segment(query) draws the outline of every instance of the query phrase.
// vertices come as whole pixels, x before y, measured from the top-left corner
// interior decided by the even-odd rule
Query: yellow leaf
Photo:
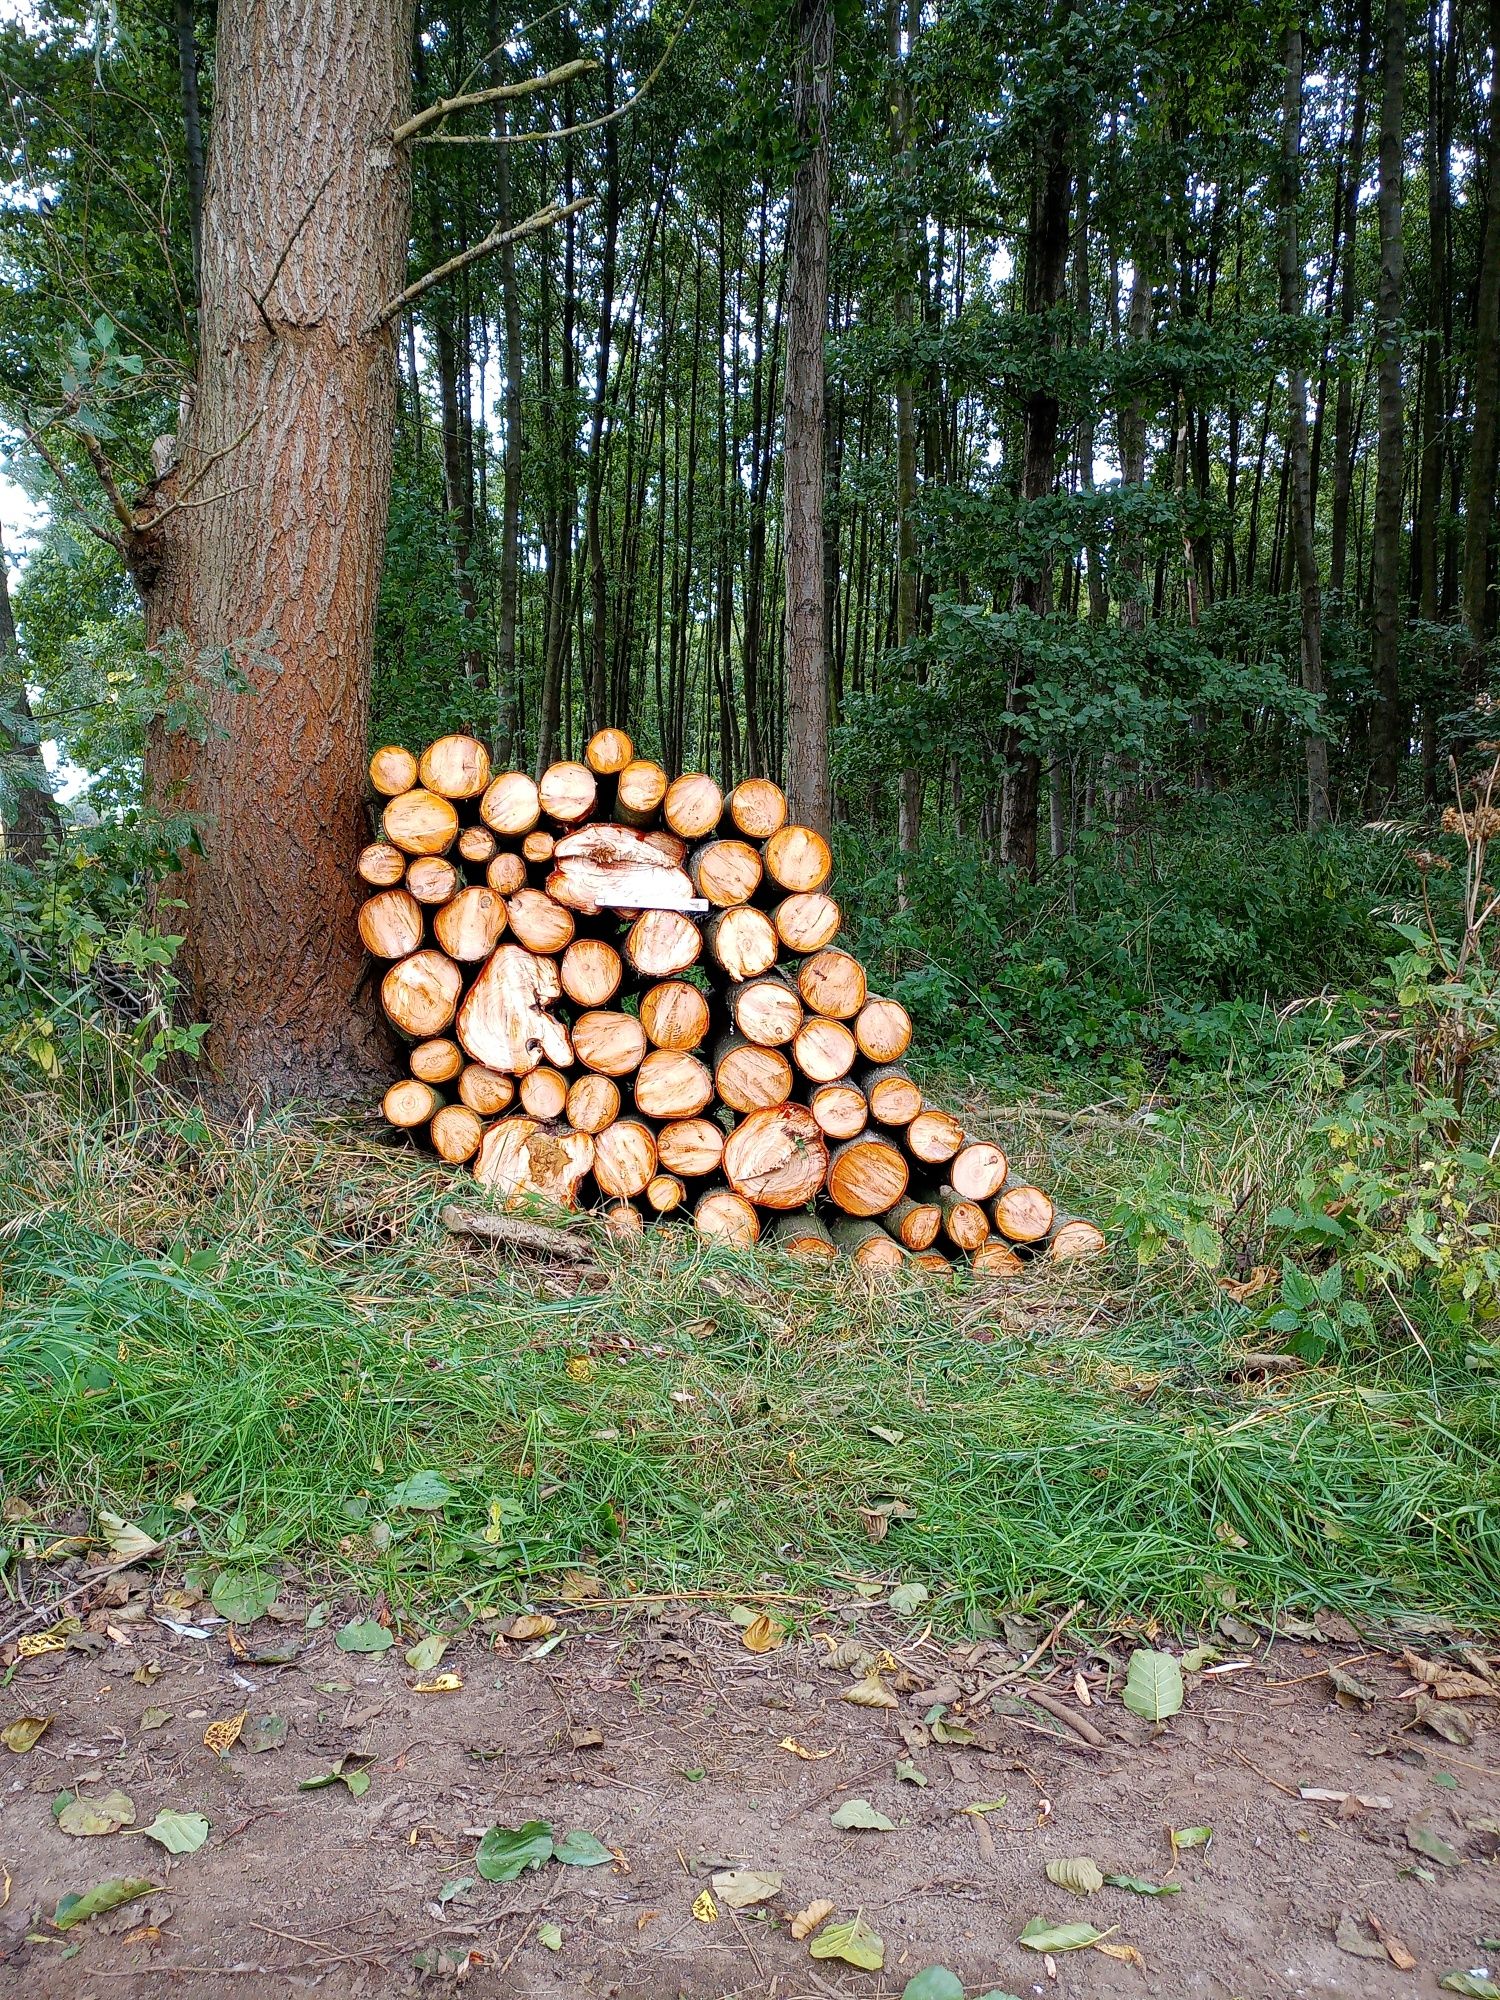
[[[54,1631],[25,1635],[18,1642],[18,1655],[23,1658],[38,1657],[51,1652],[65,1650],[67,1645],[67,1637]]]
[[[235,1715],[213,1722],[204,1733],[203,1742],[205,1746],[220,1757],[224,1757],[239,1739],[248,1715],[248,1709]]]
[[[891,1709],[899,1706],[898,1698],[885,1684],[877,1667],[870,1670],[864,1677],[842,1692],[840,1699],[854,1705],[870,1708]]]
[[[99,1524],[110,1549],[117,1558],[126,1561],[138,1560],[159,1550],[161,1543],[138,1526],[106,1511],[100,1511]]]
[[[564,1574],[559,1589],[559,1596],[569,1604],[580,1605],[600,1599],[605,1595],[603,1584],[597,1576],[576,1571],[569,1571]]]
[[[517,1642],[546,1637],[556,1630],[558,1621],[547,1614],[523,1613],[514,1618],[504,1630],[507,1638]]]
[[[980,1817],[1001,1809],[1007,1804],[1006,1796],[1002,1796],[998,1800],[974,1802],[958,1810],[963,1814]]]
[[[451,1692],[459,1690],[463,1684],[461,1675],[455,1672],[446,1672],[428,1681],[417,1682],[413,1686],[413,1691],[426,1694]]]
[[[831,1899],[819,1898],[812,1901],[792,1918],[790,1925],[791,1936],[797,1941],[803,1941],[834,1912],[835,1904]]]
[[[765,1654],[778,1649],[785,1640],[785,1629],[764,1613],[758,1613],[742,1631],[741,1642],[743,1647],[755,1654]]]
[[[15,1719],[0,1731],[0,1741],[10,1751],[16,1754],[26,1754],[32,1749],[49,1727],[54,1717],[50,1714],[46,1716],[22,1716]]]
[[[595,1371],[595,1365],[591,1358],[586,1356],[577,1356],[569,1359],[566,1363],[566,1372],[573,1381],[583,1383],[591,1379]]]
[[[1146,1970],[1146,1963],[1140,1951],[1132,1945],[1125,1943],[1102,1941],[1092,1947],[1102,1954],[1116,1960],[1130,1964],[1143,1972]]]
[[[188,1515],[197,1507],[196,1496],[190,1491],[184,1491],[175,1496],[171,1504],[174,1509]]]
[[[779,1747],[805,1761],[819,1761],[835,1754],[834,1749],[816,1750],[808,1748],[791,1736],[780,1741]]]
[[[716,1902],[711,1892],[705,1889],[694,1901],[692,1907],[692,1914],[695,1919],[703,1923],[717,1922],[719,1914]]]

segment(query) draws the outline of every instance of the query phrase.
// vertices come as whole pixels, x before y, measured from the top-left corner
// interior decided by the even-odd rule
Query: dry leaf
[[[152,1924],[145,1924],[128,1931],[121,1940],[123,1944],[155,1944],[160,1942],[162,1933],[158,1925]]]
[[[1398,1969],[1405,1971],[1416,1970],[1417,1960],[1400,1937],[1386,1930],[1373,1912],[1367,1914],[1367,1918],[1373,1932],[1383,1945],[1390,1960]]]
[[[754,1654],[766,1654],[778,1649],[784,1643],[785,1629],[764,1613],[758,1613],[741,1632],[741,1645]]]
[[[131,1562],[144,1558],[160,1549],[162,1543],[137,1526],[112,1513],[101,1511],[98,1518],[100,1527],[111,1551],[120,1560]]]
[[[454,1692],[462,1688],[463,1684],[461,1675],[455,1672],[448,1672],[439,1675],[430,1680],[414,1683],[412,1691],[425,1694]]]
[[[840,1699],[854,1705],[869,1708],[891,1709],[899,1706],[898,1697],[885,1685],[878,1668],[872,1668],[863,1678],[841,1693]]]
[[[27,1754],[42,1737],[54,1719],[52,1714],[44,1716],[22,1716],[13,1720],[0,1731],[0,1742],[10,1751],[16,1754]]]
[[[60,1831],[71,1836],[101,1836],[114,1834],[135,1821],[135,1808],[132,1800],[120,1790],[114,1789],[96,1799],[73,1797],[57,1812],[56,1821]]]
[[[1218,1280],[1219,1287],[1229,1298],[1238,1303],[1242,1303],[1256,1296],[1274,1282],[1279,1274],[1274,1267],[1256,1266],[1247,1280],[1238,1281],[1223,1276]]]
[[[834,1912],[835,1904],[831,1899],[819,1898],[812,1901],[792,1918],[790,1924],[790,1934],[795,1941],[804,1941]]]
[[[575,1605],[580,1605],[596,1601],[604,1597],[605,1593],[603,1584],[597,1576],[576,1571],[569,1571],[563,1576],[558,1593],[564,1602]]]
[[[834,1749],[814,1750],[803,1745],[796,1739],[790,1736],[780,1740],[779,1747],[804,1761],[817,1761],[825,1759],[835,1754]]]
[[[1408,1649],[1402,1653],[1402,1660],[1414,1679],[1433,1693],[1439,1700],[1468,1699],[1493,1695],[1496,1691],[1478,1675],[1451,1666],[1444,1662],[1427,1660]]]
[[[213,1722],[205,1732],[203,1738],[203,1745],[222,1758],[238,1741],[248,1716],[248,1709],[233,1716]]]
[[[522,1642],[548,1636],[557,1629],[557,1620],[545,1614],[535,1613],[523,1613],[514,1618],[503,1630],[506,1637],[514,1641]]]
[[[868,1539],[873,1543],[878,1543],[884,1540],[889,1530],[889,1520],[887,1516],[870,1509],[859,1508],[859,1519]]]
[[[1054,1860],[1046,1863],[1045,1870],[1048,1880],[1078,1896],[1088,1896],[1103,1888],[1104,1875],[1090,1856]]]
[[[692,1914],[695,1919],[705,1924],[717,1922],[719,1914],[716,1902],[711,1892],[705,1889],[695,1899],[692,1905]]]
[[[1092,1698],[1082,1671],[1081,1670],[1074,1675],[1073,1686],[1076,1697],[1082,1706],[1087,1707],[1092,1706]]]
[[[717,1872],[712,1876],[712,1888],[730,1909],[744,1909],[769,1901],[779,1893],[783,1885],[783,1875],[774,1871],[761,1871],[744,1868]]]
[[[68,1642],[66,1635],[53,1631],[25,1635],[18,1642],[17,1648],[18,1656],[22,1658],[38,1657],[51,1652],[65,1650]]]
[[[1132,1965],[1142,1972],[1146,1970],[1145,1960],[1137,1948],[1127,1943],[1102,1941],[1092,1947],[1103,1955]]]

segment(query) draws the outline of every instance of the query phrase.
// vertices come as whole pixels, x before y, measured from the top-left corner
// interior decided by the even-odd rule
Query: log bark
[[[791,1046],[793,1061],[802,1075],[814,1084],[833,1082],[847,1075],[854,1065],[857,1049],[853,1034],[842,1022],[813,1015],[805,1020],[795,1035]]]
[[[540,1224],[483,1210],[470,1209],[452,1202],[441,1212],[441,1223],[450,1234],[469,1237],[501,1249],[549,1258],[572,1264],[585,1264],[593,1261],[593,1250],[582,1232],[566,1227]]]
[[[491,770],[489,754],[483,743],[466,734],[453,734],[436,739],[422,754],[418,762],[418,785],[452,800],[468,800],[481,797],[490,782]]]
[[[412,859],[407,866],[405,887],[423,905],[434,908],[447,903],[457,892],[459,884],[458,872],[452,862],[440,856],[426,856]]]
[[[434,914],[433,931],[437,942],[449,956],[463,964],[472,964],[487,958],[498,942],[506,924],[507,914],[505,900],[488,887],[475,885],[463,888]]]
[[[858,1016],[867,999],[866,976],[858,961],[847,953],[834,949],[824,949],[804,961],[797,974],[797,990],[810,1011],[838,1019],[851,1020]]]
[[[838,1145],[830,1155],[827,1184],[830,1201],[844,1213],[865,1219],[882,1214],[906,1194],[909,1178],[909,1165],[899,1149],[889,1141],[867,1133]]]
[[[484,1136],[485,1128],[483,1121],[467,1106],[461,1103],[444,1105],[433,1115],[428,1129],[431,1142],[439,1158],[452,1165],[465,1164],[477,1154]]]
[[[476,1178],[493,1190],[506,1206],[576,1209],[580,1183],[593,1167],[595,1140],[589,1135],[548,1127],[529,1117],[520,1115],[502,1119],[487,1131],[473,1168]]]
[[[403,746],[389,745],[376,749],[368,763],[368,776],[372,788],[384,797],[393,798],[418,786],[418,759]]]
[[[394,963],[381,983],[381,1001],[388,1018],[400,1032],[417,1041],[440,1035],[453,1020],[462,989],[462,976],[458,967],[444,953],[424,948]]]
[[[559,1070],[543,1064],[520,1079],[518,1091],[521,1106],[526,1114],[545,1123],[560,1120],[566,1108],[569,1090],[568,1080]]]
[[[480,1063],[469,1063],[458,1073],[458,1099],[483,1118],[493,1118],[507,1111],[516,1099],[516,1084],[511,1076]]]
[[[648,989],[640,1000],[639,1019],[646,1036],[653,1047],[679,1051],[690,1051],[699,1047],[707,1034],[710,1022],[710,1006],[702,992],[686,980],[661,981]]]
[[[914,1158],[927,1165],[944,1165],[954,1157],[964,1142],[964,1133],[960,1121],[947,1112],[923,1109],[905,1130],[905,1143]]]
[[[877,1065],[897,1064],[906,1053],[912,1040],[912,1023],[907,1010],[898,1001],[870,995],[855,1018],[853,1026],[856,1041],[862,1055]]]
[[[556,961],[536,955],[518,945],[500,945],[483,968],[458,1012],[457,1036],[467,1053],[476,1061],[511,1074],[525,1075],[545,1061],[564,1068],[573,1058],[567,1031],[547,1010],[560,998],[561,988]]]
[[[782,827],[766,841],[762,850],[762,858],[766,875],[782,889],[795,894],[808,894],[823,888],[832,871],[832,854],[827,840],[814,829],[796,824],[789,824]]]
[[[382,816],[383,831],[388,841],[410,855],[443,855],[452,846],[458,832],[458,813],[452,802],[439,794],[417,788],[389,800]]]
[[[732,1188],[760,1207],[779,1211],[804,1207],[818,1196],[827,1174],[829,1157],[825,1141],[809,1109],[789,1103],[749,1113],[726,1140],[722,1169]]]
[[[575,1130],[597,1136],[620,1116],[621,1096],[617,1083],[601,1073],[591,1072],[576,1079],[569,1088],[565,1113],[568,1124]]]
[[[601,1009],[582,1012],[573,1024],[572,1039],[576,1058],[588,1068],[612,1078],[621,1078],[633,1074],[640,1066],[647,1048],[645,1031],[639,1019],[622,1011]]]
[[[787,800],[780,787],[765,778],[748,778],[733,788],[727,800],[727,818],[734,831],[749,841],[765,841],[779,830],[787,819]]]
[[[1045,1238],[1052,1226],[1055,1211],[1051,1200],[1041,1189],[1029,1184],[1015,1183],[1002,1190],[991,1203],[990,1212],[996,1230],[1012,1242],[1035,1243]]]
[[[575,762],[562,762],[549,765],[538,780],[538,791],[542,814],[564,825],[573,826],[587,819],[594,810],[597,799],[597,781],[586,765]]]
[[[663,802],[662,813],[667,826],[676,834],[690,841],[702,840],[713,832],[723,818],[724,804],[722,791],[712,777],[699,773],[687,773],[675,779],[668,788]]]
[[[624,951],[627,962],[644,977],[659,981],[685,971],[698,960],[702,947],[701,933],[689,917],[673,911],[645,911],[633,924],[626,938]]]
[[[943,1212],[938,1203],[918,1200],[906,1195],[878,1218],[882,1226],[909,1251],[920,1252],[931,1248],[943,1226]]]
[[[980,1204],[963,1196],[952,1187],[946,1185],[939,1189],[937,1198],[944,1234],[957,1248],[967,1253],[974,1253],[991,1235],[990,1220]]]
[[[719,1099],[733,1110],[745,1114],[789,1101],[796,1081],[792,1065],[779,1049],[760,1046],[733,1032],[720,1037],[713,1049],[714,1088]]]
[[[382,1099],[382,1113],[389,1123],[403,1130],[414,1130],[427,1125],[443,1104],[441,1096],[429,1083],[413,1078],[405,1078],[390,1084]]]
[[[359,933],[366,950],[373,956],[386,959],[399,959],[416,950],[422,943],[424,932],[424,918],[421,904],[405,888],[387,890],[366,900],[360,908],[358,920]]]
[[[586,1008],[603,1008],[618,992],[623,976],[623,963],[619,952],[604,939],[577,938],[564,950],[559,967],[562,991],[576,1005]]]
[[[1007,1156],[999,1146],[987,1141],[969,1139],[954,1156],[949,1167],[948,1180],[959,1194],[973,1201],[984,1202],[997,1195],[1006,1181],[1008,1166]]]
[[[407,857],[390,843],[379,841],[367,844],[361,851],[356,864],[356,871],[360,879],[368,885],[379,888],[393,887],[403,880],[407,866]]]
[[[710,1118],[696,1117],[665,1122],[659,1129],[657,1139],[659,1164],[664,1169],[684,1178],[703,1178],[717,1173],[721,1167],[725,1138],[722,1128]]]
[[[528,887],[519,890],[507,900],[505,908],[511,929],[518,943],[534,953],[546,955],[561,953],[573,939],[576,927],[573,913],[542,890]]]
[[[534,828],[540,819],[542,809],[538,786],[528,773],[508,770],[494,778],[481,799],[479,809],[481,820],[503,839],[519,839]]]
[[[832,1239],[838,1250],[866,1273],[883,1275],[899,1272],[908,1262],[907,1254],[898,1242],[872,1221],[840,1215],[829,1224]]]
[[[804,1018],[802,1003],[789,984],[781,978],[767,976],[732,986],[728,996],[728,1010],[735,1027],[746,1039],[764,1047],[779,1047],[791,1042]]]
[[[868,1103],[861,1091],[852,1084],[838,1082],[820,1086],[810,1093],[809,1106],[820,1128],[829,1139],[842,1140],[854,1138],[866,1129],[869,1115]]]
[[[747,842],[734,839],[721,839],[708,842],[693,851],[688,860],[688,873],[696,893],[720,909],[748,903],[762,880],[763,864],[761,854]]]
[[[712,1103],[715,1082],[709,1068],[695,1056],[682,1051],[653,1049],[645,1056],[636,1072],[633,1093],[637,1108],[647,1117],[663,1120],[675,1120],[696,1116]]]
[[[409,1064],[413,1077],[433,1085],[449,1082],[459,1075],[464,1066],[463,1053],[455,1041],[444,1036],[417,1043],[410,1051]]]
[[[694,1209],[694,1221],[697,1232],[708,1239],[726,1241],[738,1247],[752,1248],[759,1239],[761,1228],[760,1216],[754,1205],[729,1188],[711,1190],[701,1196]]]
[[[639,1120],[621,1117],[602,1129],[594,1139],[594,1177],[602,1193],[615,1198],[632,1198],[645,1192],[657,1170],[658,1156],[656,1139],[649,1127]]]
[[[801,956],[818,951],[830,943],[839,930],[842,920],[840,907],[834,898],[822,892],[791,895],[777,904],[771,914],[782,945],[792,954]]]
[[[762,1239],[768,1247],[799,1261],[830,1262],[837,1260],[838,1250],[826,1225],[810,1208],[796,1213],[774,1215]]]
[[[704,931],[704,953],[732,982],[739,983],[767,972],[776,964],[778,952],[778,937],[772,921],[761,911],[742,903],[735,907],[722,910],[706,924]]]

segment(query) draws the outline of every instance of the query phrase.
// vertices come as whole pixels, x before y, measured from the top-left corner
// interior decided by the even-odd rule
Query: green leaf
[[[370,1789],[371,1779],[368,1767],[374,1762],[373,1756],[365,1753],[345,1753],[329,1771],[301,1781],[297,1784],[300,1791],[315,1791],[328,1788],[342,1782],[353,1797],[363,1797]]]
[[[610,1863],[614,1858],[610,1850],[591,1833],[585,1830],[573,1830],[564,1835],[554,1846],[554,1857],[562,1866],[591,1867]]]
[[[1181,1709],[1183,1701],[1182,1671],[1177,1659],[1172,1654],[1138,1648],[1131,1656],[1122,1700],[1127,1708],[1149,1722],[1158,1723],[1169,1719]]]
[[[1043,1918],[1035,1917],[1025,1927],[1018,1941],[1023,1946],[1039,1953],[1056,1953],[1088,1948],[1109,1934],[1086,1923],[1072,1923],[1051,1926]]]
[[[260,1578],[245,1572],[224,1571],[216,1578],[210,1594],[214,1608],[223,1617],[237,1624],[250,1623],[263,1616],[276,1596],[277,1585],[273,1578]]]
[[[831,1825],[840,1830],[895,1831],[894,1823],[863,1799],[850,1799],[831,1813]]]
[[[1412,1850],[1421,1853],[1445,1867],[1458,1866],[1460,1858],[1453,1847],[1425,1822],[1414,1821],[1405,1828],[1406,1845]]]
[[[1183,1672],[1201,1673],[1205,1667],[1223,1661],[1224,1655],[1221,1649],[1211,1643],[1201,1643],[1183,1654],[1180,1663]]]
[[[1184,1829],[1170,1829],[1169,1833],[1174,1854],[1179,1851],[1207,1847],[1211,1842],[1214,1833],[1209,1825]]]
[[[884,1968],[884,1945],[880,1937],[859,1916],[848,1922],[825,1925],[809,1946],[810,1956],[819,1959],[839,1959],[865,1970],[875,1971]]]
[[[1173,1883],[1160,1884],[1128,1874],[1110,1874],[1103,1877],[1106,1885],[1126,1890],[1139,1895],[1153,1897],[1174,1895],[1181,1892],[1181,1884]]]
[[[1460,1970],[1455,1970],[1442,1975],[1438,1982],[1441,1989],[1469,1997],[1469,2000],[1500,2000],[1500,1985],[1484,1973]]]
[[[283,1746],[287,1738],[288,1725],[285,1718],[275,1713],[267,1713],[257,1718],[242,1731],[240,1741],[242,1746],[252,1753],[261,1754],[275,1750]]]
[[[394,1643],[391,1633],[374,1619],[349,1623],[338,1632],[335,1643],[339,1649],[352,1653],[373,1654],[387,1651]]]
[[[926,1787],[928,1780],[924,1773],[910,1760],[899,1760],[895,1762],[893,1774],[896,1779],[914,1784],[920,1787]]]
[[[429,1635],[406,1650],[405,1657],[408,1666],[419,1672],[431,1672],[440,1664],[449,1642],[440,1635]]]
[[[544,1922],[538,1926],[536,1936],[539,1943],[550,1951],[559,1953],[563,1946],[563,1934],[559,1926],[553,1922]]]
[[[59,1900],[52,1922],[60,1930],[67,1930],[100,1914],[106,1913],[153,1892],[157,1886],[151,1881],[139,1878],[111,1878],[80,1894],[66,1894]]]
[[[555,1853],[551,1824],[531,1820],[518,1828],[491,1827],[481,1840],[476,1856],[476,1866],[480,1876],[488,1882],[507,1882],[515,1880],[525,1871],[543,1866]]]
[[[964,1988],[962,1982],[947,1967],[933,1966],[924,1969],[912,1977],[903,1989],[902,2000],[964,2000]]]
[[[913,1582],[899,1585],[891,1591],[888,1601],[891,1609],[900,1616],[910,1616],[916,1614],[929,1599],[929,1590],[921,1583]]]
[[[442,1886],[437,1899],[440,1905],[445,1906],[450,1902],[463,1895],[474,1886],[476,1877],[461,1877],[450,1881]]]
[[[393,1488],[387,1497],[386,1506],[390,1509],[430,1512],[439,1511],[447,1502],[456,1497],[457,1490],[436,1470],[421,1470],[411,1475]]]
[[[70,1796],[55,1813],[57,1825],[64,1834],[80,1837],[103,1836],[114,1834],[135,1820],[135,1810],[132,1800],[120,1790],[114,1789],[97,1798]]]
[[[156,1840],[170,1853],[176,1855],[194,1853],[203,1846],[211,1830],[209,1819],[199,1814],[165,1809],[159,1812],[151,1825],[141,1830],[143,1836]]]
[[[1077,1896],[1091,1895],[1103,1887],[1105,1878],[1095,1862],[1089,1856],[1048,1861],[1045,1870],[1048,1880]]]

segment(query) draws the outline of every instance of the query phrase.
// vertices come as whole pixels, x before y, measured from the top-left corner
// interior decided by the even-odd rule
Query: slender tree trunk
[[[20,717],[21,731],[14,736],[0,724],[0,857],[33,868],[44,856],[47,842],[60,832],[61,822],[33,725],[33,716],[8,587],[8,569],[3,544],[0,540],[0,712],[7,708]]]
[[[204,160],[195,23],[195,0],[174,0],[174,23],[179,72],[179,84],[186,154],[190,236],[192,245],[195,293],[202,290]]]
[[[520,522],[522,487],[522,400],[524,356],[515,245],[507,243],[500,250],[504,377],[504,440],[497,679],[497,755],[509,762],[520,707],[517,668],[520,566]],[[508,145],[496,147],[498,223],[505,230],[512,225],[513,216]],[[503,47],[498,6],[491,0],[487,36],[491,49]],[[496,120],[496,132],[503,138],[508,127],[502,101]],[[492,81],[502,82],[502,65],[498,54],[492,64]]]
[[[1386,0],[1379,149],[1380,263],[1376,310],[1378,413],[1377,479],[1372,536],[1372,600],[1371,647],[1376,709],[1372,718],[1371,802],[1384,805],[1395,799],[1406,735],[1399,685],[1400,589],[1404,423],[1401,369],[1401,327],[1403,256],[1402,140],[1406,31],[1405,0]]]
[[[1470,641],[1477,651],[1494,628],[1490,596],[1490,555],[1496,499],[1497,421],[1500,417],[1500,0],[1491,0],[1488,25],[1492,64],[1485,149],[1487,191],[1481,259],[1476,298],[1473,386],[1473,412],[1463,554],[1462,610]]]
[[[1418,613],[1423,620],[1437,622],[1440,602],[1438,521],[1443,487],[1448,360],[1451,351],[1449,299],[1453,285],[1449,254],[1451,230],[1451,96],[1449,83],[1454,33],[1444,42],[1442,14],[1434,6],[1428,17],[1428,94],[1426,132],[1428,259],[1420,414],[1420,442],[1413,547]]]
[[[1344,592],[1355,459],[1355,364],[1351,349],[1359,299],[1358,276],[1358,220],[1359,194],[1363,174],[1368,96],[1370,25],[1368,0],[1360,0],[1354,97],[1347,168],[1341,192],[1344,206],[1341,232],[1345,250],[1338,311],[1340,346],[1334,420],[1329,581],[1330,592]]]

